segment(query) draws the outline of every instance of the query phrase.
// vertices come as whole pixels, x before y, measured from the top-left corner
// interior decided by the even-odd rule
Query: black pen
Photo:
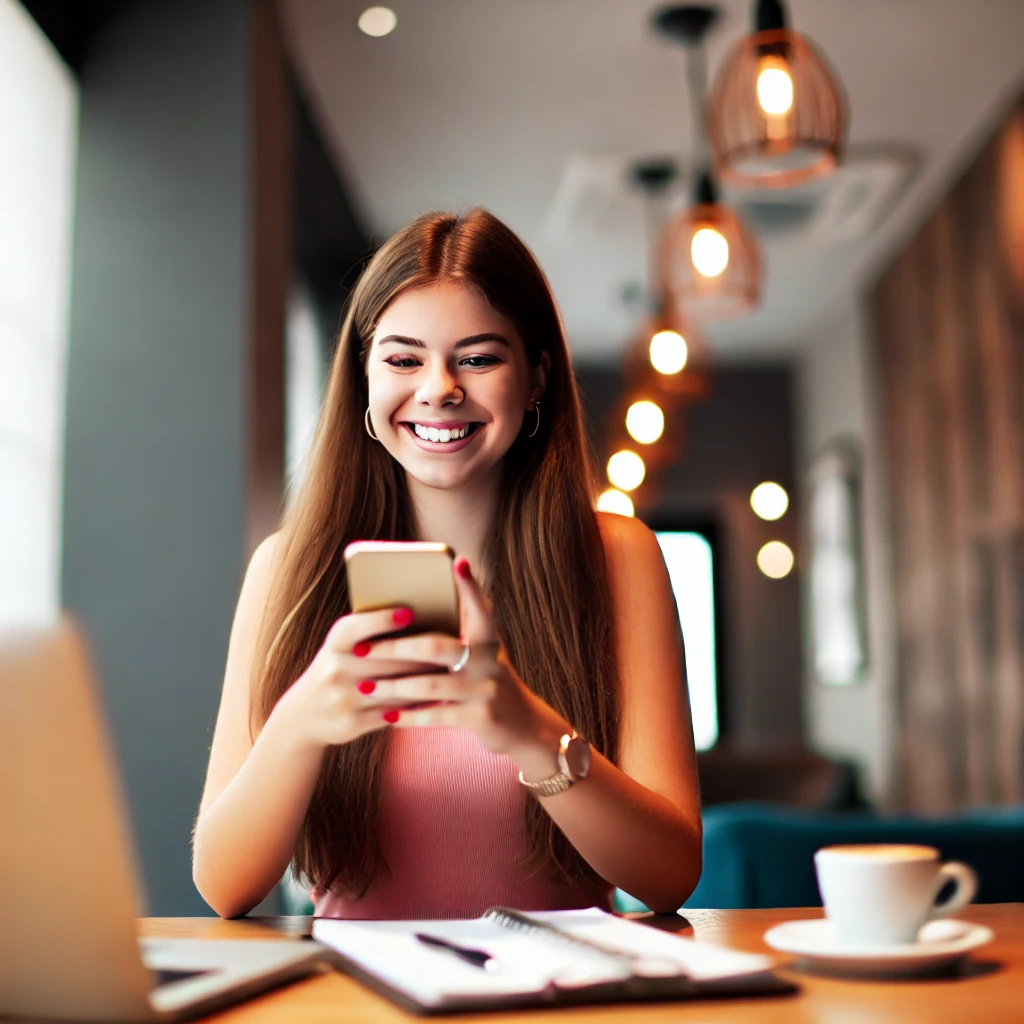
[[[474,966],[484,970],[493,971],[498,970],[498,964],[494,957],[483,950],[463,947],[442,938],[423,933],[415,933],[414,937],[422,943],[440,951],[445,951]]]

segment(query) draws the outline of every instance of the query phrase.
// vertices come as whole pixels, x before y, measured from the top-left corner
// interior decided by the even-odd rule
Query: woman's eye
[[[496,357],[488,355],[479,355],[465,358],[461,361],[460,365],[472,368],[481,368],[498,364],[501,361]]]
[[[398,368],[412,368],[420,364],[414,357],[406,356],[392,356],[384,361],[389,365]]]

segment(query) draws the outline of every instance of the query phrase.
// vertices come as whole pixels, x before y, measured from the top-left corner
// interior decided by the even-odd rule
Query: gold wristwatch
[[[591,752],[589,743],[573,731],[562,735],[557,754],[558,773],[537,782],[526,781],[521,771],[518,777],[520,783],[541,798],[556,795],[567,790],[576,782],[586,778],[589,773],[591,765]]]

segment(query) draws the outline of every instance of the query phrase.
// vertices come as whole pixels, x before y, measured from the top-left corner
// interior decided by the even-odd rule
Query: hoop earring
[[[367,407],[364,416],[364,425],[369,436],[375,441],[379,442],[379,438],[373,433],[371,425],[369,408]]]
[[[536,421],[532,432],[526,435],[529,439],[533,437],[538,433],[540,422],[540,414],[539,410],[540,406],[540,402],[538,400],[534,408],[536,415]]]

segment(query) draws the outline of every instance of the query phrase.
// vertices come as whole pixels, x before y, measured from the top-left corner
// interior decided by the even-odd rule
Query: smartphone
[[[390,607],[408,607],[416,614],[413,624],[401,633],[437,632],[460,637],[460,621],[458,599],[453,574],[454,551],[443,543],[382,541],[356,541],[347,545],[344,552],[350,605],[353,612],[364,612]]]

